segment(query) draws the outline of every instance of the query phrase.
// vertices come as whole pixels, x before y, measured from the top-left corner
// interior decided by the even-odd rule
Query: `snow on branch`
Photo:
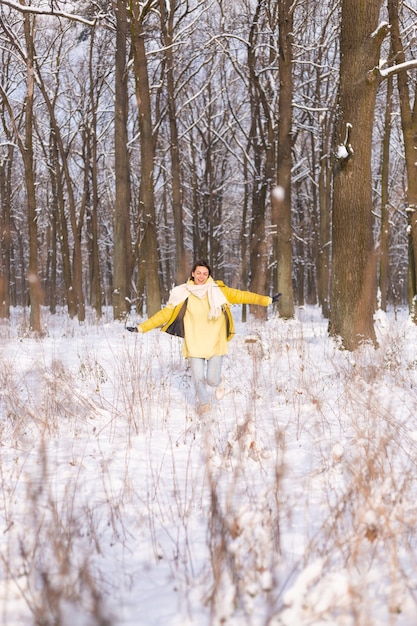
[[[350,137],[352,128],[352,124],[348,122],[346,125],[346,129],[344,142],[338,145],[336,149],[335,156],[338,161],[341,162],[347,161],[354,153],[353,148],[350,142]]]
[[[370,79],[372,75],[378,75],[382,78],[386,78],[388,77],[410,69],[417,68],[417,59],[415,59],[394,65],[383,69],[384,64],[385,66],[386,60],[381,59],[379,66],[370,71],[368,78]],[[377,28],[372,34],[372,38],[379,39],[383,40],[390,30],[390,24],[386,22],[381,22]]]
[[[371,34],[371,38],[376,39],[384,39],[390,29],[390,25],[387,21],[382,21],[378,26],[375,31]]]
[[[417,58],[412,60],[408,61],[382,69],[382,67],[379,67],[379,73],[382,78],[386,78],[392,75],[400,73],[402,71],[406,71],[409,69],[417,68]]]
[[[2,0],[2,4],[22,13],[38,14],[47,16],[56,17],[60,17],[72,20],[79,22],[88,26],[94,26],[96,23],[98,18],[92,21],[86,19],[79,15],[60,11],[53,10],[53,11],[45,9],[29,6],[24,5],[14,2],[11,0]]]

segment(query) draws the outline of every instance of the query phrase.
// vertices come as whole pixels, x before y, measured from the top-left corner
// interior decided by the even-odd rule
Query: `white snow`
[[[285,190],[282,186],[278,185],[274,186],[271,192],[271,194],[274,200],[278,202],[282,202],[284,200],[285,196]]]
[[[386,78],[394,74],[398,74],[399,72],[406,71],[417,68],[417,59],[412,59],[412,60],[401,63],[384,68],[380,67],[379,70],[382,78]]]
[[[347,159],[349,157],[349,153],[345,145],[343,144],[339,144],[336,149],[336,158],[339,160]]]
[[[213,399],[212,413],[202,423],[194,411],[194,395],[187,366],[181,355],[181,340],[156,331],[144,335],[129,333],[107,313],[99,322],[89,310],[89,320],[81,325],[63,312],[53,317],[44,312],[45,336],[37,339],[27,332],[28,311],[13,310],[10,324],[1,320],[0,395],[1,470],[0,517],[0,625],[19,626],[38,624],[131,626],[240,625],[304,626],[311,625],[412,625],[417,623],[416,573],[417,330],[403,310],[374,316],[380,349],[367,345],[351,354],[327,337],[327,324],[316,307],[299,308],[295,319],[239,322],[240,307],[234,307],[237,332],[225,361],[226,396],[220,403]]]
[[[378,36],[380,32],[390,28],[390,26],[389,22],[385,21],[382,21],[371,35],[371,38],[374,38]]]

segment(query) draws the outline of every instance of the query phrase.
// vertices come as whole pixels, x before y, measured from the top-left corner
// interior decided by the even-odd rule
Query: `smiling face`
[[[195,284],[200,285],[205,284],[208,279],[209,275],[209,269],[203,266],[196,266],[195,270],[193,271],[191,275],[194,280]]]

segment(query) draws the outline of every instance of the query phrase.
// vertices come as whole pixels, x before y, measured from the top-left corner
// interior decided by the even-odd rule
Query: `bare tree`
[[[284,193],[281,202],[275,201],[272,206],[278,208],[273,213],[273,221],[277,234],[274,254],[277,264],[275,289],[283,294],[279,304],[280,315],[285,318],[290,318],[294,316],[294,303],[292,281],[292,241],[291,208],[292,135],[293,67],[293,56],[292,52],[295,2],[291,0],[279,0],[278,5],[279,35],[279,99],[278,122],[277,173],[277,181]]]
[[[268,265],[267,216],[267,209],[268,193],[275,181],[276,175],[276,129],[274,121],[274,110],[271,106],[267,91],[270,85],[265,88],[260,79],[260,73],[257,66],[260,54],[257,44],[258,38],[262,38],[263,30],[262,14],[264,2],[259,0],[256,5],[250,28],[247,49],[247,55],[249,75],[249,99],[251,110],[250,144],[253,156],[254,179],[252,183],[252,217],[250,239],[250,263],[251,277],[250,284],[251,290],[260,293],[265,293],[268,287],[269,276],[266,270]],[[276,25],[276,16],[273,11],[267,15],[273,19],[275,23],[269,24],[269,32],[274,32]],[[254,311],[258,316],[265,316],[265,311]],[[271,61],[270,52],[268,52],[266,62],[269,66]]]
[[[82,232],[84,221],[85,205],[81,204],[79,212],[77,208],[76,191],[79,187],[78,183],[71,175],[71,153],[66,147],[60,125],[57,119],[54,103],[49,96],[49,92],[44,80],[42,70],[37,60],[36,65],[38,84],[47,106],[56,150],[55,155],[56,159],[55,164],[59,172],[57,180],[58,184],[57,188],[61,196],[59,200],[61,208],[61,232],[66,232],[63,242],[69,283],[67,289],[68,312],[72,316],[77,315],[80,322],[85,320],[85,302],[83,286]],[[69,223],[71,228],[73,249],[71,270],[69,269],[70,257],[67,233],[68,227],[64,207],[67,203],[69,215]],[[62,175],[62,182],[58,180]]]
[[[393,76],[390,76],[387,81],[387,87],[383,137],[382,142],[381,169],[381,217],[379,267],[379,285],[381,301],[381,309],[387,311],[387,302],[389,282],[389,252],[390,230],[389,183],[390,149],[390,144],[392,120]]]
[[[300,254],[294,249],[294,280],[297,290],[297,301],[300,305],[306,297],[308,303],[318,302],[321,306],[323,315],[329,318],[330,306],[331,233],[331,156],[338,74],[338,24],[337,3],[332,1],[324,3],[311,3],[299,1],[294,18],[294,56],[293,123],[292,179],[294,206],[292,226],[294,247],[299,246]]]
[[[373,71],[379,64],[380,47],[387,33],[387,25],[377,26],[383,0],[342,0],[340,50],[340,75],[335,147],[336,159],[333,182],[333,231],[330,333],[341,338],[346,349],[355,349],[362,341],[376,341],[373,320],[376,297],[376,260],[373,237],[371,152],[375,101],[379,82]]]
[[[12,194],[13,169],[15,146],[13,139],[13,133],[9,126],[7,121],[8,115],[7,103],[2,98],[0,116],[2,129],[6,139],[3,146],[0,161],[0,281],[0,318],[9,318],[11,301],[10,295],[11,287],[10,281],[11,275],[12,220]],[[1,84],[6,85],[10,83],[9,76],[9,71],[12,67],[11,56],[8,52],[3,51],[2,55],[1,72]]]
[[[89,77],[89,98],[90,106],[88,110],[89,115],[85,125],[85,149],[86,157],[84,193],[84,199],[86,203],[86,210],[90,267],[91,303],[96,310],[98,319],[102,314],[102,296],[99,245],[99,199],[98,148],[98,126],[97,113],[99,106],[99,91],[97,83],[102,83],[95,76],[94,58],[95,44],[95,28],[91,28],[88,71]],[[127,250],[130,250],[130,238],[129,238]]]
[[[399,20],[399,0],[388,0],[388,6],[391,29],[391,46],[395,62],[393,70],[398,70],[397,81],[400,100],[401,122],[404,141],[404,146],[407,180],[407,207],[409,251],[409,270],[408,275],[409,291],[409,307],[413,321],[417,324],[417,158],[416,154],[417,138],[417,82],[414,88],[414,105],[411,101],[408,72],[411,66],[404,66],[406,60],[404,48],[401,38]],[[416,68],[417,61],[411,65]]]
[[[145,34],[144,22],[156,5],[158,0],[152,0],[142,8],[139,0],[132,0],[130,5],[132,28],[133,62],[134,66],[136,97],[138,107],[139,117],[141,160],[141,187],[140,192],[142,232],[142,244],[139,262],[144,269],[147,309],[148,315],[152,315],[160,308],[161,302],[158,266],[158,248],[155,206],[154,181],[154,167],[155,143],[153,131],[151,98],[148,71],[148,67],[145,43]]]
[[[30,301],[30,328],[36,332],[41,332],[41,309],[42,297],[38,269],[38,239],[36,193],[33,139],[34,93],[35,89],[34,50],[33,33],[35,19],[29,14],[25,14],[23,23],[25,50],[2,21],[2,24],[11,44],[15,47],[26,67],[26,89],[24,119],[24,137],[20,133],[13,109],[7,95],[0,85],[0,94],[6,107],[14,133],[16,141],[19,147],[24,166],[27,209],[27,214],[29,249],[29,258],[27,279]]]
[[[186,271],[186,261],[184,247],[184,234],[181,177],[179,140],[175,86],[175,75],[174,71],[175,61],[175,43],[174,20],[176,9],[176,2],[172,0],[160,0],[159,5],[161,17],[161,27],[165,52],[166,67],[167,97],[170,138],[172,204],[173,222],[175,246],[175,279],[177,283],[182,282]]]
[[[11,170],[13,159],[14,146],[11,141],[8,146],[7,157],[1,159],[0,164],[0,203],[1,207],[0,220],[0,318],[10,318],[10,281],[11,259],[10,255],[11,243],[11,203],[12,199],[11,180]]]
[[[46,304],[67,303],[70,315],[83,319],[86,303],[96,307],[99,315],[102,296],[114,306],[114,318],[123,319],[129,310],[132,284],[136,280],[138,304],[146,293],[148,313],[159,308],[173,280],[182,280],[191,257],[207,256],[217,276],[262,293],[272,288],[283,292],[280,314],[290,318],[297,304],[320,302],[324,316],[330,315],[330,331],[351,346],[363,339],[374,340],[372,317],[376,293],[378,260],[383,307],[391,299],[406,299],[401,277],[407,262],[407,239],[409,235],[410,307],[413,311],[415,291],[415,157],[415,101],[408,59],[416,51],[412,42],[401,41],[403,20],[414,15],[408,3],[390,0],[393,51],[387,69],[379,63],[379,45],[384,32],[376,27],[382,2],[285,0],[219,0],[191,3],[127,0],[95,3],[79,0],[74,16],[65,11],[69,4],[59,0],[49,3],[4,0],[0,8],[2,51],[13,51],[13,65],[19,57],[20,70],[3,79],[0,178],[3,232],[1,246],[5,315],[9,301],[26,302],[30,285],[21,283],[29,263],[29,232],[19,226],[31,187],[21,167],[29,168],[29,152],[15,149],[19,134],[24,148],[29,112],[21,96],[27,90],[26,47],[18,33],[26,18],[36,24],[33,61],[34,87],[31,119],[35,223],[39,282],[45,285]],[[382,89],[375,98],[379,83],[400,72],[402,118],[390,115]],[[374,250],[373,236],[378,236],[379,222],[373,222],[381,207],[381,257]],[[285,189],[284,201],[271,202],[271,190],[277,183]],[[338,163],[331,169],[332,136]],[[338,67],[339,21],[343,53]],[[374,128],[374,143],[371,151],[368,140]],[[338,79],[340,83],[337,111],[335,105]],[[407,177],[400,157],[404,151]]]
[[[128,115],[128,77],[127,54],[128,16],[126,5],[126,0],[117,0],[115,5],[116,25],[115,76],[115,107],[114,126],[115,148],[115,193],[114,226],[113,279],[112,299],[113,305],[113,315],[115,319],[124,319],[129,311],[128,298],[130,293],[129,284],[132,270],[131,265],[130,203],[131,196],[130,187],[130,167],[128,149],[128,135],[127,131]]]

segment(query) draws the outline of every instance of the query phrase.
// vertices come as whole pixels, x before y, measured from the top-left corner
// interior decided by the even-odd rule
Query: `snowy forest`
[[[417,625],[417,156],[417,2],[407,0],[0,0],[0,625],[5,626],[413,626]],[[210,387],[208,412],[199,413],[189,360],[183,358],[183,339],[155,330],[143,334],[128,331],[167,303],[172,286],[185,281],[196,259],[209,261],[215,280],[266,296],[282,293],[277,305],[231,307],[236,332],[222,363],[222,398]]]
[[[101,316],[103,306],[112,305],[115,319],[122,319],[132,311],[154,313],[166,300],[173,284],[184,280],[194,259],[207,258],[215,275],[231,285],[261,293],[282,292],[280,315],[291,319],[295,305],[319,303],[333,333],[342,337],[347,347],[356,347],[359,338],[374,340],[372,316],[377,306],[408,304],[413,315],[417,287],[416,164],[417,9],[414,3],[397,0],[361,2],[286,0],[97,1],[57,1],[19,2],[3,0],[0,7],[1,67],[0,185],[1,203],[0,316],[8,318],[11,306],[30,306],[32,330],[41,330],[40,308],[46,305],[52,313],[61,305],[82,322],[88,305]],[[274,203],[273,188],[282,190]]]

